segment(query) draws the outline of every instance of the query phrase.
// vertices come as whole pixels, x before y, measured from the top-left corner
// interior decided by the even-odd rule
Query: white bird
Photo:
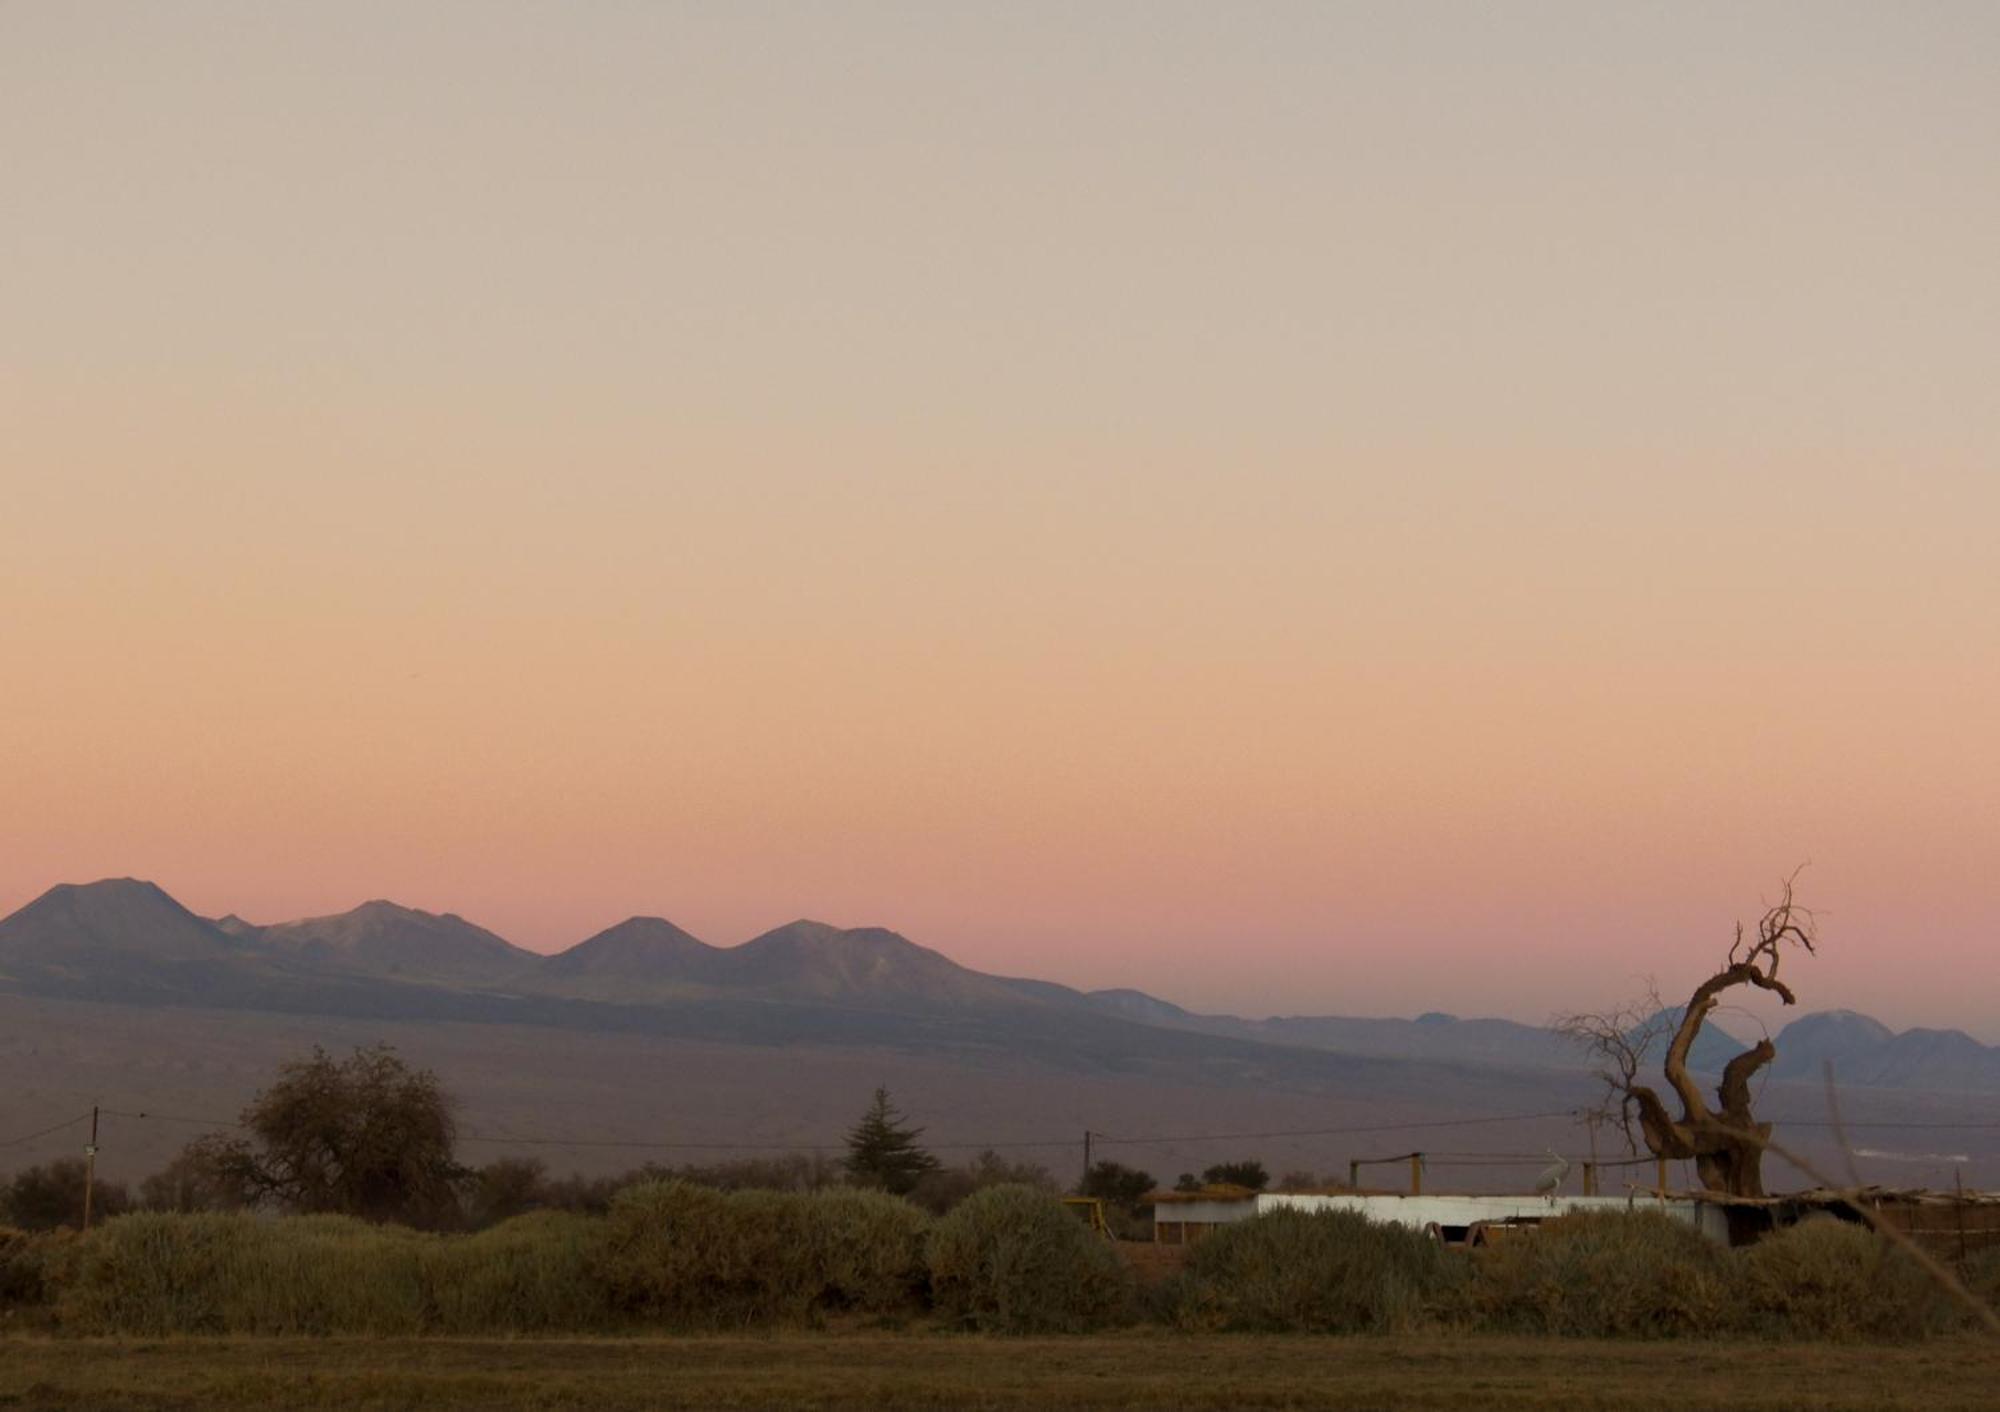
[[[1555,1159],[1553,1164],[1542,1173],[1534,1188],[1536,1193],[1546,1196],[1551,1207],[1555,1204],[1555,1196],[1565,1181],[1571,1165],[1567,1159],[1556,1153],[1553,1149],[1549,1149],[1549,1155]]]

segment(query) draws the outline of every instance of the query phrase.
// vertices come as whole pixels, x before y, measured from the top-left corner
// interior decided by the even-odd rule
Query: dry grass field
[[[1159,1409],[1344,1407],[1689,1409],[1906,1408],[1928,1412],[1991,1407],[2000,1381],[2000,1345],[1961,1339],[1904,1347],[1665,1342],[1648,1344],[1522,1339],[1115,1336],[1011,1341],[957,1335],[858,1335],[596,1340],[174,1340],[0,1339],[0,1408],[183,1409],[271,1407],[309,1409],[481,1408],[500,1409],[1060,1408]]]

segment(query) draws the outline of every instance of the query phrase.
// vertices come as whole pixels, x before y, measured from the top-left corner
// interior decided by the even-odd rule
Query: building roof
[[[1920,1188],[1894,1188],[1882,1186],[1868,1186],[1853,1189],[1833,1188],[1814,1188],[1759,1197],[1747,1197],[1706,1190],[1672,1193],[1676,1197],[1706,1204],[1763,1207],[1790,1205],[1824,1206],[1866,1204],[1870,1205],[1981,1206],[2000,1206],[2000,1193],[1974,1190],[1942,1191]]]
[[[1139,1204],[1162,1205],[1177,1204],[1252,1201],[1260,1194],[1256,1189],[1232,1184],[1217,1184],[1203,1187],[1192,1191],[1159,1190],[1148,1193]]]

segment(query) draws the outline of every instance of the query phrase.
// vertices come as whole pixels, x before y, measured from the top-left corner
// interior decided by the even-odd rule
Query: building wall
[[[1477,1222],[1522,1217],[1540,1218],[1580,1211],[1656,1210],[1684,1222],[1725,1244],[1728,1240],[1727,1224],[1720,1210],[1694,1201],[1621,1196],[1558,1196],[1553,1199],[1520,1195],[1452,1195],[1344,1194],[1322,1195],[1260,1194],[1245,1214],[1283,1209],[1355,1211],[1375,1221],[1426,1230],[1432,1223],[1442,1227],[1465,1227]]]
[[[1516,1217],[1541,1218],[1578,1211],[1659,1210],[1726,1244],[1729,1238],[1725,1213],[1721,1208],[1685,1200],[1616,1196],[1557,1196],[1553,1202],[1541,1197],[1513,1195],[1261,1194],[1250,1200],[1162,1203],[1155,1210],[1156,1223],[1180,1227],[1173,1235],[1184,1238],[1195,1228],[1226,1224],[1281,1209],[1354,1211],[1376,1221],[1423,1230],[1433,1225],[1464,1228],[1480,1221],[1496,1221]]]

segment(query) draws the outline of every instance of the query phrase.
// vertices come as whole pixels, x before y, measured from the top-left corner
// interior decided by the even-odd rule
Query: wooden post
[[[1962,1165],[1955,1165],[1954,1169],[1956,1198],[1954,1203],[1957,1231],[1957,1240],[1959,1261],[1962,1265],[1966,1257],[1965,1208]]]
[[[1414,1152],[1410,1155],[1411,1171],[1411,1191],[1413,1195],[1422,1195],[1422,1153]]]
[[[1662,1156],[1657,1159],[1657,1188],[1659,1196],[1663,1199],[1666,1195],[1668,1186],[1668,1159]]]
[[[99,1112],[95,1104],[92,1109],[90,1142],[86,1149],[86,1176],[82,1216],[82,1231],[88,1233],[91,1223],[93,1201],[95,1161],[98,1149]]]
[[[1595,1196],[1597,1192],[1596,1184],[1597,1180],[1596,1165],[1595,1161],[1585,1161],[1582,1166],[1583,1195],[1588,1196]]]
[[[1359,1190],[1359,1171],[1361,1164],[1359,1160],[1349,1160],[1349,1188]]]

